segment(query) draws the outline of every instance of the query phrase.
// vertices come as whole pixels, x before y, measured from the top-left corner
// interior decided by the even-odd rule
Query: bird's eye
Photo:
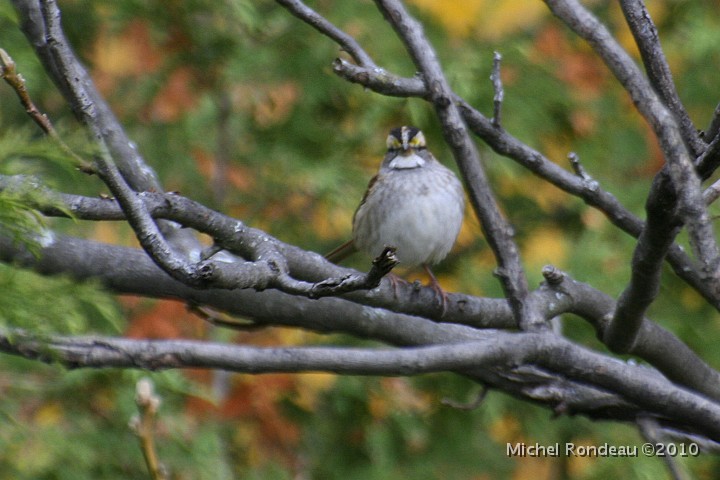
[[[426,143],[424,135],[422,132],[418,131],[416,135],[409,141],[409,146],[417,149],[421,149],[426,147]]]
[[[397,150],[401,149],[402,145],[401,141],[394,136],[390,135],[392,136],[388,136],[387,141],[387,146],[388,150]]]

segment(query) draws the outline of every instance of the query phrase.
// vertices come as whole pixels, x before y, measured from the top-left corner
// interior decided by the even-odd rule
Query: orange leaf
[[[116,35],[106,30],[101,31],[94,45],[90,56],[93,67],[93,77],[100,91],[105,94],[109,93],[116,85],[117,78],[140,76],[157,70],[162,62],[163,53],[159,47],[152,42],[149,28],[146,22],[142,20],[134,20],[128,24],[120,34]]]
[[[199,338],[204,334],[205,323],[192,313],[188,311],[184,303],[170,300],[159,300],[149,309],[132,318],[125,335],[131,338],[153,338],[157,339],[170,338]]]
[[[147,114],[150,119],[154,121],[169,122],[175,121],[194,108],[197,103],[198,90],[195,86],[194,72],[190,67],[184,66],[178,68],[172,72],[155,98],[150,106]]]

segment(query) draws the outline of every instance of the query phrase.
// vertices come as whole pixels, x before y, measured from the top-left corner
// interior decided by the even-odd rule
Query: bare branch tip
[[[483,386],[474,399],[469,402],[465,403],[457,401],[453,399],[446,397],[441,399],[441,404],[455,409],[462,410],[474,410],[478,408],[482,403],[488,394],[489,390],[486,386]]]
[[[396,248],[391,246],[386,246],[378,257],[374,258],[372,262],[373,268],[377,268],[379,272],[385,272],[380,276],[383,276],[388,273],[396,266],[400,263],[396,255]]]
[[[565,273],[556,267],[552,265],[547,265],[542,268],[542,274],[545,279],[549,285],[556,286],[560,284],[564,281],[565,277]]]
[[[587,172],[582,165],[579,155],[575,152],[570,152],[567,157],[576,176],[587,182],[594,182],[593,178]]]
[[[15,63],[9,55],[4,49],[0,48],[0,75],[4,78],[7,72],[12,72],[15,67]]]
[[[129,427],[139,438],[141,450],[145,459],[148,470],[153,480],[164,480],[168,478],[167,472],[164,466],[159,460],[155,445],[155,432],[154,428],[155,418],[159,408],[160,403],[160,399],[154,392],[153,382],[147,378],[141,378],[136,385],[136,394],[135,398],[136,404],[140,413],[132,417],[129,423]]]

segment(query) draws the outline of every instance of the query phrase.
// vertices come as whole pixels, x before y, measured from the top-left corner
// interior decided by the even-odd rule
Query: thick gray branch
[[[29,358],[60,363],[70,367],[167,369],[172,368],[216,368],[249,373],[318,371],[365,375],[410,375],[442,371],[474,372],[496,368],[513,368],[517,365],[537,365],[549,373],[555,371],[581,383],[594,384],[608,391],[617,393],[644,409],[648,413],[674,425],[682,425],[687,431],[701,433],[716,441],[720,440],[720,406],[689,392],[675,387],[662,377],[643,367],[630,365],[586,350],[550,333],[533,334],[525,333],[515,334],[487,331],[476,341],[439,346],[419,347],[397,350],[332,348],[322,347],[262,348],[179,340],[163,341],[145,341],[121,338],[79,337],[58,337],[42,340],[17,331],[0,334],[0,350]]]
[[[141,250],[107,245],[65,237],[51,237],[38,258],[20,249],[9,240],[0,236],[0,261],[25,265],[45,274],[70,274],[77,278],[97,278],[115,292],[157,297],[182,299],[190,304],[205,305],[249,318],[259,324],[292,326],[325,332],[341,332],[375,339],[398,345],[426,345],[470,340],[476,337],[476,330],[461,325],[441,324],[414,316],[369,307],[369,305],[395,305],[395,309],[402,310],[403,298],[397,299],[393,288],[362,294],[358,292],[344,296],[352,302],[337,298],[309,300],[273,291],[194,289],[186,286],[162,273]],[[645,320],[638,336],[640,340],[631,352],[645,359],[674,381],[716,399],[720,399],[720,376],[672,334],[649,320]],[[531,294],[543,317],[549,319],[566,312],[574,313],[591,322],[601,338],[616,304],[610,297],[586,285],[566,278],[564,274],[557,276],[548,275],[549,283]],[[459,309],[453,316],[455,322],[485,328],[511,328],[515,323],[507,301],[452,294],[451,299]],[[315,272],[324,267],[339,268],[325,261],[318,255],[287,246],[291,262],[311,268],[315,259]],[[433,311],[436,307],[434,295],[418,299],[411,292],[408,301],[417,310]]]

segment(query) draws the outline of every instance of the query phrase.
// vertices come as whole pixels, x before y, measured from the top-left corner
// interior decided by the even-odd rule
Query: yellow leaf
[[[320,395],[331,388],[335,383],[338,377],[334,374],[324,373],[306,373],[297,376],[297,394],[295,398],[295,403],[302,408],[308,411],[313,411],[317,405],[317,401]]]
[[[520,29],[527,28],[533,25],[546,14],[547,10],[541,2],[531,2],[512,0],[499,1],[495,0],[411,0],[416,6],[439,21],[449,34],[455,37],[464,37],[474,33],[481,38],[488,39],[496,39]]]
[[[701,309],[705,304],[704,299],[692,288],[687,287],[681,289],[680,300],[681,304],[689,310],[693,311],[697,311]]]
[[[412,0],[413,3],[437,19],[446,29],[451,35],[458,36],[463,36],[467,35],[473,26],[477,25],[480,14],[486,6],[486,0]]]
[[[500,444],[504,444],[510,442],[517,442],[519,437],[520,425],[517,419],[514,415],[505,414],[497,420],[492,423],[488,432],[491,438],[496,442]]]
[[[552,264],[561,267],[565,264],[568,249],[565,238],[562,231],[554,227],[541,227],[531,233],[527,241],[523,247],[523,256],[530,268],[539,268],[546,264]]]
[[[37,424],[44,427],[56,425],[59,423],[62,418],[62,408],[59,403],[53,402],[44,405],[35,412],[34,419]]]
[[[556,462],[554,458],[534,457],[525,457],[517,460],[519,460],[516,464],[516,468],[511,478],[514,480],[538,480],[556,478],[553,474],[553,466]]]

